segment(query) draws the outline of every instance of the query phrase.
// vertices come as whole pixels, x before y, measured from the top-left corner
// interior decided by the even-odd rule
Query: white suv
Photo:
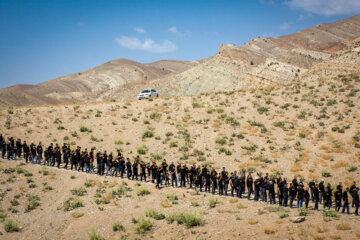
[[[138,100],[150,98],[148,97],[159,97],[159,93],[154,89],[148,89],[144,90],[137,96]]]

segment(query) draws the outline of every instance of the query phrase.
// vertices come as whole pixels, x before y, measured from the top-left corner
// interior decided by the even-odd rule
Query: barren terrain
[[[46,147],[50,143],[69,143],[74,149],[75,145],[110,152],[120,148],[126,157],[134,157],[139,154],[146,161],[152,160],[159,163],[163,157],[169,162],[204,165],[218,169],[224,166],[230,172],[244,169],[255,174],[266,173],[276,176],[280,174],[289,179],[296,175],[304,178],[306,183],[312,179],[324,179],[334,185],[341,181],[347,186],[359,179],[360,156],[359,99],[360,81],[358,74],[340,75],[326,80],[300,82],[284,85],[275,85],[262,88],[180,97],[159,98],[147,100],[110,101],[91,103],[14,107],[4,107],[0,113],[0,131],[5,136],[12,136],[28,141],[42,142]],[[355,239],[360,237],[359,217],[342,215],[335,218],[323,217],[321,212],[310,210],[305,222],[296,224],[288,220],[299,213],[297,209],[268,208],[268,204],[198,193],[192,190],[168,188],[156,190],[152,184],[141,183],[141,187],[135,182],[109,177],[102,177],[52,168],[43,169],[36,165],[19,166],[20,161],[0,160],[2,188],[1,213],[19,224],[20,232],[8,233],[2,229],[0,239],[86,239],[92,229],[107,239],[220,239],[232,239],[244,237],[260,239]],[[154,209],[168,217],[180,210],[186,210],[199,215],[203,220],[200,225],[188,229],[182,225],[146,217],[153,224],[149,231],[143,234],[137,232],[132,219],[146,216],[147,209]],[[64,211],[64,204],[70,197],[81,199],[84,206],[70,211]],[[27,213],[28,194],[38,195],[40,205]],[[87,190],[84,196],[73,196],[70,190],[82,187]],[[137,192],[142,186],[150,191],[150,195],[138,196]],[[112,226],[117,221],[124,227],[125,231],[113,231]],[[209,208],[209,202],[216,199],[220,202],[213,208]],[[121,187],[121,196],[111,193]],[[166,197],[173,192],[179,200],[174,200],[174,196]],[[91,179],[92,184],[83,185]],[[12,205],[17,198],[18,204]]]

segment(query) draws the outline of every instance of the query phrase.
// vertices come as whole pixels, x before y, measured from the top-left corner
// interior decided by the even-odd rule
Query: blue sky
[[[88,69],[117,58],[126,58],[145,63],[163,59],[196,60],[214,55],[221,44],[228,43],[241,45],[255,37],[266,37],[286,35],[320,23],[333,22],[360,13],[360,0],[240,0],[236,1],[224,0],[215,1],[195,0],[120,0],[116,1],[98,0],[69,0],[65,1],[55,0],[0,0],[0,87],[4,88],[18,83],[35,84],[58,77]]]

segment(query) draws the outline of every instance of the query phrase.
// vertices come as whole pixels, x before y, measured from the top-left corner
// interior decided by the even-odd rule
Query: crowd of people
[[[334,190],[330,183],[325,184],[324,178],[319,182],[312,180],[305,186],[303,178],[298,180],[296,176],[290,181],[281,176],[260,175],[253,177],[251,173],[233,171],[229,173],[224,167],[219,173],[215,169],[193,165],[189,167],[185,164],[171,162],[170,164],[164,159],[160,164],[141,161],[139,155],[132,160],[124,156],[119,149],[116,154],[99,151],[95,153],[94,149],[81,149],[80,145],[73,150],[65,144],[61,147],[57,144],[50,143],[48,147],[43,147],[41,141],[37,144],[24,141],[10,137],[6,140],[0,133],[0,147],[3,159],[14,160],[21,157],[28,163],[55,167],[96,174],[138,180],[147,182],[147,177],[152,182],[156,184],[156,188],[167,186],[184,188],[189,187],[201,192],[203,191],[214,194],[251,199],[255,201],[262,201],[286,207],[308,208],[311,200],[314,209],[319,209],[319,205],[329,209],[333,207],[340,212],[350,214],[350,195],[355,215],[358,215],[359,205],[359,188],[354,181],[350,188],[344,188],[340,181]]]

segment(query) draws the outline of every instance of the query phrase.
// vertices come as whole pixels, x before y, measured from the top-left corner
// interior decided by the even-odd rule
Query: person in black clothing
[[[309,186],[311,195],[311,201],[314,202],[314,191],[315,183],[314,178],[313,180],[309,182]]]
[[[303,206],[303,204],[305,192],[302,185],[298,185],[297,192],[297,208],[302,208]]]
[[[183,165],[182,167],[181,165],[180,172],[180,187],[186,187],[186,181],[187,169],[185,165]]]
[[[1,143],[2,158],[4,159],[5,158],[6,150],[6,145],[3,139]]]
[[[292,181],[292,185],[295,189],[296,191],[298,186],[297,176],[294,176],[294,177]]]
[[[305,206],[307,209],[309,204],[310,198],[309,188],[306,188],[304,194]]]
[[[23,148],[25,162],[28,163],[29,155],[29,151],[30,151],[29,147],[26,142],[27,141],[24,141],[22,146]]]
[[[125,159],[122,155],[121,157],[119,167],[120,171],[120,175],[122,179],[123,177],[123,175],[125,171]]]
[[[19,139],[17,139],[16,144],[16,149],[15,160],[16,158],[17,157],[21,157],[22,147],[21,140]]]
[[[223,175],[220,173],[219,172],[217,179],[218,177],[218,189],[219,195],[224,195],[224,184]]]
[[[127,158],[126,166],[127,172],[127,177],[129,180],[132,176],[132,165],[129,158]]]
[[[148,175],[149,179],[151,175],[151,168],[152,170],[150,163],[151,162],[148,162],[146,167],[147,167]]]
[[[205,184],[205,178],[207,174],[208,170],[206,166],[204,166],[201,171],[202,183],[203,184]]]
[[[358,213],[360,203],[359,200],[359,188],[355,188],[357,189],[354,189],[354,195],[353,195],[354,197],[353,202],[354,200],[355,210],[355,214],[356,216],[360,215]]]
[[[259,177],[255,177],[254,186],[254,201],[258,201],[260,196],[261,180]]]
[[[137,158],[135,158],[134,162],[132,166],[133,166],[133,171],[132,180],[134,180],[134,177],[137,181],[138,179],[138,165]]]
[[[248,200],[250,200],[250,197],[253,192],[253,179],[251,173],[249,173],[246,179],[246,183],[248,194]]]
[[[43,153],[43,149],[42,144],[40,141],[38,145],[36,148],[36,154],[37,152],[36,159],[36,163],[40,165],[41,165],[42,160],[44,159],[42,157]]]
[[[112,174],[113,162],[113,156],[111,151],[110,153],[107,157],[106,168],[106,176],[110,175],[109,176],[113,175]]]
[[[75,151],[70,151],[70,169],[73,170],[73,167],[76,171],[77,170],[77,166],[76,155]],[[98,157],[100,155],[99,153]]]
[[[284,185],[283,187],[284,184],[282,179],[281,178],[280,176],[277,180],[277,192],[278,196],[279,206],[282,206],[283,198],[283,189]]]
[[[205,179],[205,192],[209,192],[210,193],[211,180],[211,176],[210,176],[209,172],[206,172]]]
[[[144,179],[145,183],[146,181],[146,164],[142,161],[141,160],[140,169],[141,167],[140,172],[140,180],[142,181],[144,177]]]
[[[101,164],[101,175],[104,175],[105,174],[105,170],[106,166],[108,163],[108,156],[106,151],[104,151]]]
[[[57,148],[56,150],[56,154],[55,152],[56,156],[57,168],[60,168],[61,160],[61,153],[59,148]]]
[[[350,214],[349,207],[349,203],[348,196],[349,188],[345,188],[347,189],[342,193],[343,206],[342,211],[343,214],[345,212],[345,208],[347,210],[347,214]]]
[[[354,207],[355,203],[354,201],[356,189],[356,182],[354,181],[350,188],[350,195],[351,195],[353,200],[352,201],[352,207]]]
[[[316,209],[317,211],[318,207],[318,206],[320,198],[320,194],[318,186],[318,184],[315,184],[313,191],[314,191],[314,200],[315,204],[314,205],[314,209]]]
[[[211,180],[212,190],[212,194],[215,194],[215,190],[217,189],[217,184],[218,186],[217,181],[217,173],[214,171],[212,171],[211,174]]]
[[[194,165],[190,168],[189,173],[189,187],[191,190],[193,183],[194,185],[194,181],[196,173],[195,165]]]
[[[160,189],[161,176],[162,172],[163,171],[161,167],[156,167],[156,188]]]
[[[335,198],[335,209],[336,211],[340,211],[341,205],[342,194],[340,189],[338,188],[335,192],[334,196]]]
[[[275,193],[275,179],[274,177],[270,179],[268,185],[269,194],[270,204],[276,204]]]
[[[237,195],[236,190],[235,180],[236,178],[236,173],[234,174],[235,173],[231,173],[230,176],[230,180],[231,192],[231,196],[234,197],[234,191]]]
[[[175,183],[176,188],[178,186],[177,183],[176,175],[175,166],[173,162],[169,165],[169,170],[171,179],[171,183],[174,188],[174,181]]]
[[[69,149],[66,149],[64,153],[63,152],[63,157],[65,165],[64,168],[67,169],[69,156]]]
[[[293,201],[294,201],[296,197],[297,191],[293,185],[293,183],[290,183],[289,191],[290,201],[290,208],[294,207],[293,206]]]
[[[319,192],[319,203],[322,204],[324,199],[325,188],[324,183],[324,179],[322,179],[318,186]]]
[[[156,181],[157,177],[157,166],[155,162],[153,162],[151,167],[152,177],[152,183],[154,183]]]
[[[288,202],[288,198],[289,192],[288,184],[285,182],[283,185],[282,190],[283,198],[282,202],[282,206],[287,207]]]
[[[90,154],[86,154],[85,152],[84,157],[85,167],[85,171],[86,173],[90,173],[90,161],[91,159]]]
[[[329,207],[328,208],[330,209],[331,207],[331,203],[330,205],[331,199],[331,193],[330,193],[328,188],[325,188],[324,199],[324,203],[323,208]]]
[[[228,175],[228,172],[225,172],[225,175],[223,176],[224,184],[224,192],[225,196],[228,196],[228,188],[230,179]]]

